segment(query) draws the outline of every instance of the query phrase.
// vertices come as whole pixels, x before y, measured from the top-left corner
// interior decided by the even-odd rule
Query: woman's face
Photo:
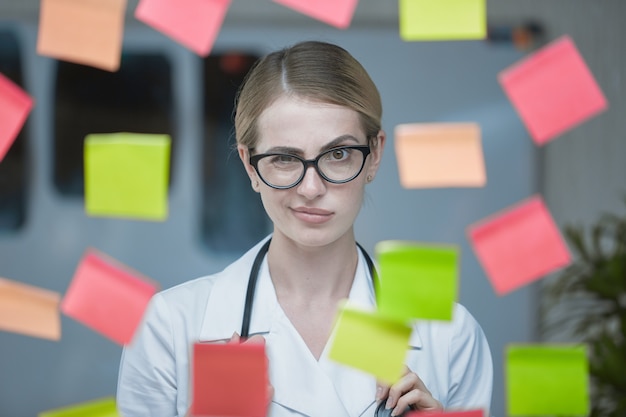
[[[313,167],[308,168],[302,181],[291,189],[274,189],[263,183],[249,162],[248,149],[240,145],[239,152],[255,190],[260,193],[266,211],[273,222],[275,238],[281,235],[297,244],[305,246],[323,246],[334,242],[352,232],[353,223],[361,207],[364,195],[364,188],[368,178],[373,180],[381,158],[385,137],[382,130],[375,141],[361,173],[352,181],[341,184],[330,183],[321,178]],[[314,159],[322,152],[334,147],[349,145],[367,145],[368,141],[359,121],[358,113],[346,107],[289,96],[282,96],[262,112],[257,122],[259,138],[253,154],[276,152],[292,154],[307,159]]]

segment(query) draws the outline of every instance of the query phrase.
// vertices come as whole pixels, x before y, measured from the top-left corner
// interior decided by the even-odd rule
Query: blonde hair
[[[336,45],[317,41],[305,41],[271,53],[257,61],[247,75],[239,90],[236,98],[235,121],[236,142],[253,150],[258,140],[257,121],[262,112],[274,102],[280,95],[289,94],[326,103],[344,106],[354,110],[359,114],[363,130],[368,138],[375,137],[381,129],[382,107],[380,96],[377,88],[366,71],[358,61],[344,49]]]

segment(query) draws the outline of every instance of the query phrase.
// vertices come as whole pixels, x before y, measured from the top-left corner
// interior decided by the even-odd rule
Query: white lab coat
[[[252,263],[262,243],[261,242],[220,273],[193,280],[155,294],[131,344],[124,348],[119,374],[117,398],[118,409],[123,417],[182,417],[187,414],[191,403],[190,356],[193,343],[225,341],[241,328],[246,289]],[[265,261],[260,270],[253,306],[250,333],[265,336],[271,383],[275,392],[267,415],[273,417],[301,416],[322,417],[369,417],[374,415],[376,382],[373,376],[337,363],[327,358],[328,345],[319,361],[315,359],[279,305]],[[491,398],[493,369],[490,351],[482,329],[464,307],[456,305],[452,322],[425,322],[414,325],[406,360],[407,366],[419,375],[434,397],[448,409],[489,409]],[[364,257],[360,254],[354,282],[349,297],[351,303],[371,308],[375,303],[373,288]]]

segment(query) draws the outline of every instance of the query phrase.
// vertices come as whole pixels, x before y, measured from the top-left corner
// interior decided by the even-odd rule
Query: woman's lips
[[[331,218],[333,213],[329,211],[317,208],[300,207],[292,208],[295,217],[302,221],[309,223],[315,224],[319,224],[323,223],[327,221]]]

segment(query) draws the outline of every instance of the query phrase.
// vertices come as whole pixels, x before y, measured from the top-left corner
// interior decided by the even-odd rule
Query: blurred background
[[[39,0],[0,0],[0,71],[17,83],[36,100],[27,122],[0,167],[0,273],[2,277],[64,293],[86,248],[97,248],[159,282],[162,289],[222,269],[270,231],[270,225],[233,148],[232,105],[236,89],[253,61],[267,52],[307,38],[329,41],[345,47],[364,65],[380,89],[384,105],[383,126],[390,137],[381,172],[369,187],[366,201],[357,223],[357,238],[371,253],[378,240],[400,239],[457,244],[461,249],[460,300],[480,322],[491,345],[495,368],[492,415],[506,416],[502,353],[508,344],[541,341],[551,336],[540,332],[542,284],[536,283],[501,297],[495,294],[467,241],[465,226],[536,193],[542,194],[558,225],[589,225],[605,212],[623,212],[626,181],[626,3],[622,0],[490,0],[487,7],[490,38],[482,41],[404,42],[398,34],[398,3],[393,0],[360,0],[349,29],[339,30],[267,0],[233,0],[210,56],[201,58],[133,17],[136,1],[129,1],[120,71],[113,73],[37,55],[36,50]],[[41,411],[115,394],[121,347],[64,315],[59,343],[0,331],[0,417],[34,417]],[[84,211],[83,140],[87,133],[121,132],[170,133],[172,144],[168,218],[164,223],[87,217]],[[608,100],[610,109],[543,146],[535,146],[497,81],[498,73],[538,48],[565,34],[573,39]],[[473,121],[481,125],[488,182],[484,188],[402,189],[393,148],[393,128],[400,123]],[[513,36],[521,28],[534,28],[525,37]]]

